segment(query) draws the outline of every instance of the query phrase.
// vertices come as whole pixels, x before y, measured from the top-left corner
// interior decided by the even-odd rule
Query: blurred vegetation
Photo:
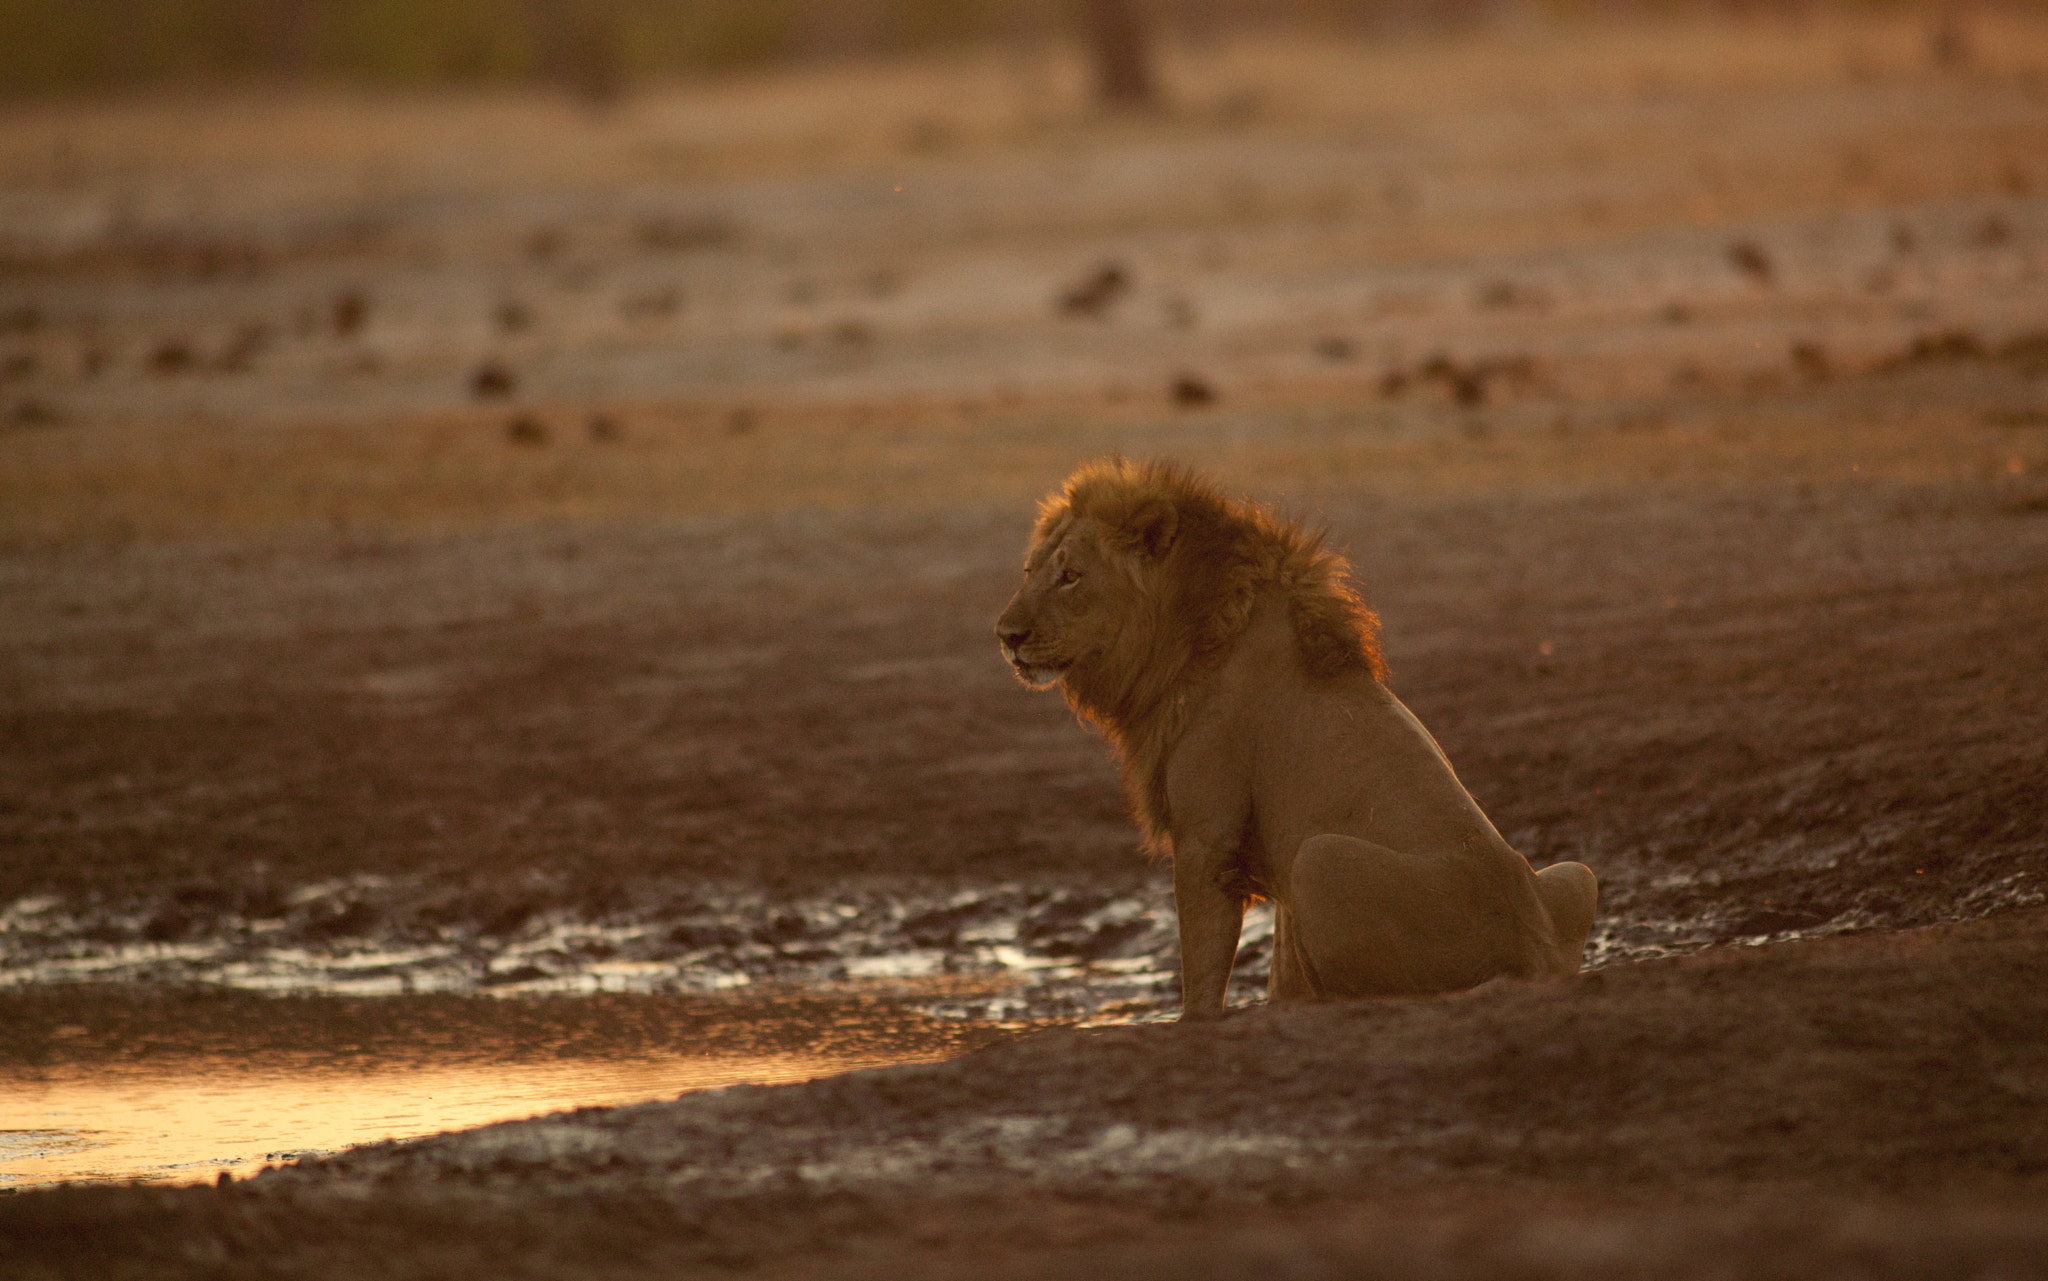
[[[807,55],[905,50],[1008,35],[1057,20],[1055,0],[508,0],[0,0],[0,96],[40,96],[130,85],[307,77],[395,85],[553,80],[602,94],[629,78],[753,65]]]
[[[1083,0],[0,0],[0,97],[41,97],[132,86],[309,78],[402,86],[548,81],[602,98],[637,78],[743,67],[804,57],[910,51],[951,44],[1029,39],[1078,29]],[[1391,23],[1467,21],[1501,7],[1501,0],[1152,0],[1150,15],[1198,37],[1247,23],[1302,21],[1363,27]],[[1679,0],[1525,0],[1558,13],[1671,6]],[[1755,0],[1721,0],[1722,6],[1756,8]],[[1784,0],[1785,8],[1814,0]]]

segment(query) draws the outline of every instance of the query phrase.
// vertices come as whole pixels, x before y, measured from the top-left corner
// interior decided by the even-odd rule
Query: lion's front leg
[[[1175,843],[1174,883],[1182,966],[1183,1021],[1220,1018],[1243,924],[1244,902],[1224,886],[1222,878],[1225,863],[1212,846],[1200,846],[1193,842]]]

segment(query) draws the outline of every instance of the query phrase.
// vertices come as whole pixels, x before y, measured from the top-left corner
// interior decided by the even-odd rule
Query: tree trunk
[[[1141,0],[1086,0],[1086,18],[1089,38],[1096,57],[1099,76],[1098,84],[1101,101],[1113,108],[1142,108],[1156,105],[1157,95],[1147,23],[1139,7]]]

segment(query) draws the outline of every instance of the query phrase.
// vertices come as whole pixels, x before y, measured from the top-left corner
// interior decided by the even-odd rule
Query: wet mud
[[[350,1147],[582,1108],[638,1103],[731,1085],[802,1081],[866,1067],[952,1057],[1017,1033],[986,1020],[936,1019],[872,994],[808,989],[750,993],[739,999],[605,995],[498,1000],[449,997],[274,997],[203,987],[102,983],[80,986],[33,985],[0,994],[0,1184],[9,1191],[74,1184],[199,1184],[249,1177],[268,1167],[328,1157]]]
[[[581,1278],[742,1269],[770,1276],[956,1276],[1223,1275],[1279,1269],[1478,1277],[1518,1271],[1622,1277],[1756,1275],[1925,1276],[1957,1267],[2026,1275],[2048,1255],[2040,1208],[2048,1102],[2041,911],[2030,909],[1967,925],[1702,954],[1623,967],[1571,981],[1497,987],[1457,998],[1257,1008],[1210,1028],[1136,1027],[1046,1032],[944,1064],[860,1072],[790,1089],[741,1087],[631,1108],[595,1110],[352,1153],[221,1188],[0,1197],[9,1262],[149,1277],[199,1265],[219,1275],[413,1276],[448,1270]]]

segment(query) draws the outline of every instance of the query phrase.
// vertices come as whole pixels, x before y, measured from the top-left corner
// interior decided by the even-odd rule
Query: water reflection
[[[931,1019],[884,1000],[811,996],[720,1001],[647,997],[505,1000],[485,998],[281,998],[83,988],[0,998],[0,1186],[25,1187],[67,1181],[205,1182],[381,1139],[412,1137],[579,1107],[628,1104],[724,1085],[795,1081],[862,1067],[948,1057],[1003,1036],[1002,1030]]]

